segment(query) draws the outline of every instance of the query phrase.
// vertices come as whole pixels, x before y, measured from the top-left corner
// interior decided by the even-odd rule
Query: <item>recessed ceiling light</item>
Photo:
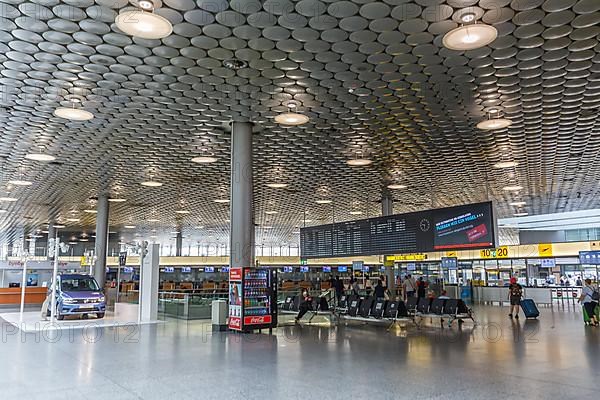
[[[514,161],[504,161],[493,164],[493,167],[499,169],[510,168],[514,167],[518,165],[518,162]]]
[[[319,204],[327,204],[332,203],[332,200],[327,200],[323,199],[325,200],[316,200],[316,203]]]
[[[118,203],[119,202],[123,202],[127,201],[127,199],[121,198],[109,198],[108,201],[110,202],[114,202]]]
[[[55,116],[66,119],[74,121],[85,121],[90,120],[94,118],[94,116],[91,112],[84,110],[80,108],[70,107],[62,107],[55,109],[54,114]]]
[[[202,229],[205,227],[203,226],[196,226],[195,229]]]
[[[34,182],[23,180],[9,180],[8,183],[17,186],[31,186],[33,183]]]
[[[71,241],[67,243],[70,245],[77,245],[78,243],[79,242]]]
[[[152,12],[154,8],[154,4],[150,1],[146,0],[138,1],[141,10],[134,10],[122,12],[116,17],[115,22],[118,28],[125,33],[132,36],[144,39],[161,39],[171,35],[173,27],[171,23],[165,18]]]
[[[529,214],[526,212],[521,212],[517,213],[512,214],[516,217],[528,216],[527,215]]]
[[[406,185],[398,184],[390,184],[386,187],[393,190],[402,189],[408,188],[407,187]]]
[[[346,161],[348,165],[353,166],[366,166],[372,164],[372,160],[367,159],[363,158],[359,158],[355,159],[351,159]]]
[[[154,219],[149,219],[146,221],[151,222],[158,222],[161,220],[157,219],[153,218]]]
[[[67,218],[66,221],[71,222],[78,222],[81,220],[78,218]]]
[[[48,154],[42,153],[29,153],[25,155],[26,159],[35,161],[50,162],[56,160],[56,157],[53,156]]]
[[[6,213],[9,211],[2,209],[0,209],[0,213]]]
[[[163,183],[155,181],[143,181],[145,182],[141,182],[141,185],[148,187],[159,187],[163,185]]]
[[[170,232],[170,234],[178,234],[181,232],[177,231],[174,231]]]
[[[89,242],[89,239],[87,238],[80,238],[79,241],[82,242]]]
[[[263,226],[263,229],[273,229],[273,226]]]
[[[361,211],[350,211],[350,215],[360,215],[364,213]]]
[[[191,159],[192,162],[202,164],[209,163],[213,163],[219,160],[215,157],[211,156],[199,156]]]
[[[90,209],[89,209],[82,210],[86,213],[90,213],[93,214],[97,213],[97,210]]]
[[[0,201],[10,202],[14,202],[18,201],[18,199],[13,197],[0,197]]]
[[[284,188],[288,186],[288,184],[282,183],[269,183],[265,185],[270,188]]]
[[[134,229],[137,227],[134,225],[125,225],[124,228],[127,229]]]
[[[463,51],[476,49],[487,45],[494,41],[498,37],[498,32],[496,28],[490,25],[476,23],[474,24],[464,25],[460,27],[453,29],[444,35],[442,42],[445,47],[449,49]]]
[[[511,202],[510,204],[511,206],[515,206],[519,207],[524,206],[527,204],[525,201],[518,201],[516,202]]]
[[[508,191],[518,191],[523,189],[523,187],[519,185],[508,185],[503,187],[503,190]]]
[[[229,69],[236,70],[242,69],[247,67],[248,66],[247,62],[244,61],[239,59],[229,59],[223,61],[223,66]]]
[[[59,229],[65,228],[65,225],[60,224],[56,224],[55,223],[54,228]]]
[[[50,232],[46,230],[42,230],[41,233],[46,234],[48,234]]]
[[[175,213],[180,214],[190,214],[190,211],[186,210],[176,210]]]
[[[309,117],[303,114],[288,112],[286,113],[280,114],[275,117],[275,121],[280,124],[285,125],[295,126],[304,124],[309,122]]]
[[[216,200],[212,200],[216,203],[228,203],[231,201],[228,199],[214,199]]]
[[[489,130],[502,129],[512,125],[512,121],[508,119],[502,118],[491,118],[493,119],[488,119],[480,122],[477,124],[477,128],[484,130]]]
[[[150,238],[155,239],[158,237],[155,235],[151,235]]]
[[[271,215],[278,214],[278,212],[276,211],[265,211],[265,214]]]

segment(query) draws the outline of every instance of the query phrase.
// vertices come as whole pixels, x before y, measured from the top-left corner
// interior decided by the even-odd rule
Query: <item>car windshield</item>
[[[79,278],[74,278],[62,279],[61,286],[62,290],[67,292],[76,291],[98,291],[99,287],[97,283],[93,278],[89,277],[83,277]]]

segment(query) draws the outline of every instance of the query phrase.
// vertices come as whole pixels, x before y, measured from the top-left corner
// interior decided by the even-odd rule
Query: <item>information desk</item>
[[[25,304],[42,304],[46,297],[48,288],[43,287],[25,287]],[[21,300],[21,288],[0,288],[0,305],[15,304],[20,304]]]

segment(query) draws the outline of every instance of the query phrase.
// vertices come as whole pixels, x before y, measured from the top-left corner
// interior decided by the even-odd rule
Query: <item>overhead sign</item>
[[[600,251],[580,251],[579,254],[580,262],[581,264],[600,265]]]
[[[553,253],[553,248],[552,244],[538,244],[538,250],[539,256],[544,257],[552,257]]]
[[[426,252],[440,250],[478,249],[494,247],[496,235],[495,220],[491,201],[460,206],[344,222],[301,228],[301,258],[348,257],[366,255],[376,255]]]
[[[353,271],[354,270],[362,271],[363,269],[364,262],[362,261],[353,261],[352,264]]]
[[[457,257],[457,251],[447,251],[446,253],[446,257]]]
[[[554,258],[550,258],[548,259],[541,259],[541,267],[548,268],[554,268],[556,264]]]
[[[415,253],[417,254],[410,254],[396,255],[386,256],[385,260],[394,261],[422,261],[427,259],[427,254],[419,253]]]
[[[441,265],[443,269],[454,270],[458,269],[458,261],[456,257],[442,257],[441,260]]]
[[[495,249],[486,249],[480,250],[480,258],[485,259],[504,258],[508,258],[508,252],[509,254],[508,247],[506,246],[502,246]]]

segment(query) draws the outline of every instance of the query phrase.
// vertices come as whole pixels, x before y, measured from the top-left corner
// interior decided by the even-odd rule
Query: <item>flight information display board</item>
[[[494,214],[491,201],[467,205],[373,218],[305,228],[301,228],[301,258],[315,258],[369,255],[378,255],[458,249],[475,249],[495,247],[496,230]]]

